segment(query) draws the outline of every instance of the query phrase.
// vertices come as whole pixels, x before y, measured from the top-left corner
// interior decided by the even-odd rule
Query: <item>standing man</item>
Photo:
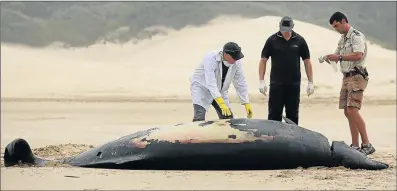
[[[327,62],[332,61],[339,62],[341,71],[343,74],[342,86],[340,92],[339,105],[339,109],[343,109],[345,115],[349,122],[352,141],[351,147],[352,147],[368,155],[374,153],[375,149],[370,142],[366,130],[366,126],[364,121],[359,112],[362,105],[363,97],[363,93],[367,86],[369,79],[365,64],[365,60],[367,53],[367,46],[364,34],[351,26],[348,22],[347,16],[340,12],[336,12],[330,17],[329,22],[336,31],[342,34],[337,47],[336,51],[332,54],[327,55]],[[360,149],[359,144],[359,134],[361,135],[362,143]]]
[[[204,121],[206,112],[211,105],[214,107],[220,119],[233,118],[233,114],[230,109],[230,105],[228,97],[228,90],[232,81],[241,102],[245,107],[248,118],[252,118],[252,110],[249,101],[248,91],[241,60],[244,56],[239,45],[233,42],[229,42],[224,45],[223,49],[209,52],[204,57],[204,58],[195,70],[191,79],[191,93],[194,110],[194,116],[193,121]]]
[[[283,109],[285,105],[286,117],[298,124],[299,120],[300,89],[301,79],[300,58],[303,60],[305,67],[306,74],[308,79],[307,94],[309,96],[314,93],[312,67],[310,59],[310,52],[307,44],[304,38],[294,31],[292,30],[294,26],[293,20],[287,16],[282,18],[279,24],[279,31],[268,38],[261,52],[261,59],[259,63],[259,81],[260,79],[259,91],[266,96],[267,88],[264,78],[266,70],[266,65],[267,61],[271,56],[270,88],[268,106],[268,120],[274,120],[281,121]]]

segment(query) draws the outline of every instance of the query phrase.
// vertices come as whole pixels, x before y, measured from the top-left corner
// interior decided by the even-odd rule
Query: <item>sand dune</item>
[[[179,31],[172,31],[166,36],[158,36],[135,45],[131,43],[123,45],[105,44],[94,45],[87,48],[78,48],[61,50],[48,48],[36,49],[12,45],[2,45],[1,54],[1,68],[2,97],[74,97],[78,96],[149,97],[168,97],[189,98],[189,78],[194,68],[199,62],[207,51],[221,48],[226,41],[235,41],[241,45],[246,56],[244,60],[244,67],[252,97],[262,97],[257,90],[258,82],[257,71],[260,54],[263,44],[269,35],[277,31],[280,17],[264,17],[256,19],[234,19],[221,17],[202,27],[187,27]],[[317,57],[334,51],[340,35],[329,29],[296,20],[295,30],[307,39],[311,52],[316,89],[313,98],[320,97],[338,96],[341,82],[341,73],[333,71],[329,65],[318,63]],[[396,52],[384,49],[376,45],[370,44],[367,62],[371,77],[366,96],[385,97],[395,99],[395,88]],[[304,68],[302,63],[303,80],[302,87],[306,87]],[[232,86],[231,97],[235,94]],[[269,79],[269,71],[265,78]],[[226,29],[233,30],[226,33]],[[268,63],[268,72],[271,67]]]

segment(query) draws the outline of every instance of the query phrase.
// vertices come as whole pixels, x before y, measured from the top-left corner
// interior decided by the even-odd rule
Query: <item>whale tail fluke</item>
[[[384,163],[368,158],[367,155],[347,145],[345,142],[341,141],[333,141],[331,147],[333,157],[337,164],[341,165],[347,168],[354,169],[378,170],[386,169],[390,166],[388,164]]]
[[[6,167],[23,164],[32,165],[38,165],[42,164],[46,162],[46,160],[39,158],[35,156],[34,155],[29,145],[26,140],[19,138],[13,141],[6,146],[4,153],[4,166]]]

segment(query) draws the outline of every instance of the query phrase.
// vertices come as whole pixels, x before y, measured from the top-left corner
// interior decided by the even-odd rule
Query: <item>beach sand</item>
[[[245,54],[244,65],[254,114],[254,118],[267,118],[267,98],[258,92],[258,78],[257,71],[260,52],[267,37],[277,30],[279,17],[265,17],[256,19],[241,19],[231,22],[230,18],[218,18],[205,27],[190,27],[177,31],[172,31],[166,36],[158,36],[135,45],[131,44],[122,45],[100,44],[84,48],[60,49],[51,48],[37,49],[17,45],[1,44],[1,92],[2,96],[1,121],[1,148],[3,153],[6,145],[16,138],[23,138],[27,140],[37,155],[49,158],[70,156],[133,132],[157,125],[168,125],[191,121],[193,113],[189,89],[189,76],[206,51],[220,49],[226,41],[235,41],[241,45]],[[122,189],[182,189],[186,190],[211,189],[237,190],[282,189],[379,189],[396,190],[396,73],[396,52],[384,49],[370,43],[367,61],[370,78],[369,84],[365,93],[364,103],[361,113],[366,122],[369,138],[378,151],[369,157],[391,164],[389,169],[380,171],[350,170],[341,167],[329,169],[318,168],[269,171],[142,171],[129,171],[64,167],[19,167],[1,168],[1,189],[69,190]],[[295,21],[295,30],[307,40],[311,53],[316,88],[314,95],[307,97],[305,91],[307,82],[302,64],[302,80],[300,122],[301,126],[324,134],[330,140],[341,140],[350,144],[350,134],[348,124],[342,110],[338,109],[339,88],[341,84],[341,74],[332,70],[331,66],[318,63],[317,57],[333,52],[340,35],[336,32],[307,23]],[[239,104],[233,87],[231,86],[230,94],[235,117],[246,117],[244,107]],[[211,109],[207,115],[207,119],[216,119],[215,111]],[[221,30],[230,27],[236,28],[234,33],[225,33]],[[267,65],[266,82],[269,78],[270,64]],[[234,27],[238,21],[240,27]]]

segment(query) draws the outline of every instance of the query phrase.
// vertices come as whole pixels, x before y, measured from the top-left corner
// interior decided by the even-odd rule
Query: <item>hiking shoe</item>
[[[353,146],[352,144],[349,146],[356,150],[361,152],[360,149],[360,147]]]
[[[369,155],[375,152],[375,149],[371,143],[367,144],[361,144],[361,152],[366,153],[364,154]]]

